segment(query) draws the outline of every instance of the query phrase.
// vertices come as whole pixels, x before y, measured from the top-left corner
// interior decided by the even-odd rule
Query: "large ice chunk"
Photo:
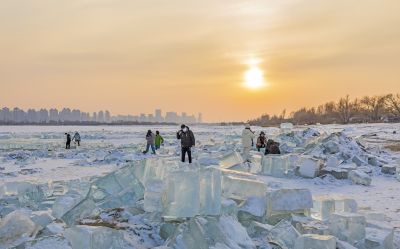
[[[148,180],[146,183],[145,187],[144,200],[144,210],[147,212],[162,212],[162,196],[164,189],[164,182],[161,180]]]
[[[246,227],[250,225],[251,221],[257,221],[263,223],[265,222],[265,216],[267,204],[266,203],[266,198],[264,197],[250,197],[240,205],[238,211],[238,215],[237,215],[240,222]]]
[[[221,214],[223,215],[227,215],[236,216],[238,212],[238,207],[237,203],[233,200],[231,199],[227,199],[223,198],[221,202]]]
[[[277,177],[286,177],[288,173],[288,168],[287,163],[288,163],[287,159],[289,159],[285,156],[281,155],[264,155],[262,159],[262,174]]]
[[[134,206],[138,200],[144,198],[144,188],[138,178],[134,175],[132,165],[130,165],[119,169],[95,180],[92,185],[89,196],[95,203],[97,207],[104,208],[113,208]]]
[[[45,198],[44,193],[40,185],[27,182],[7,182],[0,186],[0,197],[5,196],[17,196],[20,206],[27,207],[31,209],[38,209],[40,204]]]
[[[298,215],[292,214],[291,217],[291,222],[292,224],[296,229],[298,231],[302,234],[314,234],[325,235],[329,235],[329,228],[325,222],[314,219],[308,216],[302,215]]]
[[[339,199],[335,199],[335,212],[339,212],[339,213],[343,212],[356,213],[358,210],[358,206],[357,202],[353,199],[347,198],[337,198]]]
[[[220,170],[212,167],[205,168],[201,168],[200,173],[200,215],[219,215],[221,212],[221,198],[222,194],[221,183],[221,174]]]
[[[293,172],[297,167],[301,159],[301,156],[297,154],[285,154],[287,155],[283,155],[286,157],[287,165],[288,174],[293,173]]]
[[[163,180],[166,173],[167,166],[164,164],[168,164],[166,162],[160,159],[156,158],[148,158],[150,159],[146,159],[144,169],[143,183],[146,185],[148,180]]]
[[[348,170],[336,167],[326,167],[322,169],[321,172],[322,175],[329,174],[333,176],[337,179],[348,179],[349,170],[348,172]]]
[[[248,227],[246,227],[247,230],[249,235],[253,238],[256,237],[266,237],[268,233],[272,230],[274,226],[268,224],[260,223],[255,221],[251,221]]]
[[[266,184],[260,181],[246,178],[237,176],[223,175],[222,186],[223,196],[227,198],[237,199],[241,200],[245,200],[251,196],[256,196],[261,197],[266,195],[267,188]]]
[[[268,235],[268,237],[269,241],[274,243],[278,245],[282,248],[294,248],[296,240],[300,235],[296,229],[291,225],[291,223],[285,220],[282,220],[271,229]]]
[[[363,185],[368,186],[370,185],[372,180],[370,176],[362,171],[360,170],[353,170],[349,172],[349,179],[355,184]]]
[[[311,216],[316,219],[321,220],[328,220],[333,213],[338,212],[345,212],[356,213],[358,209],[358,207],[357,203],[354,199],[344,198],[335,198],[335,199],[324,196],[320,197],[318,197],[314,198],[313,203],[313,207],[311,210]]]
[[[148,159],[144,160],[142,160],[133,162],[129,164],[133,174],[134,174],[136,178],[140,181],[143,186],[144,184],[145,168],[146,162]]]
[[[324,154],[335,154],[339,152],[340,151],[339,144],[337,142],[330,140],[325,143],[321,145],[324,149]]]
[[[328,235],[327,235],[306,234],[301,236],[296,240],[294,249],[336,249],[336,238],[332,236]]]
[[[170,172],[166,178],[166,186],[165,191],[163,195],[163,208],[164,206],[163,214],[165,217],[176,218],[193,217],[199,214],[200,210],[200,188],[199,190],[200,183],[199,170],[194,168],[189,168],[185,169],[182,169],[178,171],[174,171]]]
[[[241,249],[254,249],[256,248],[251,239],[248,235],[246,229],[234,218],[229,216],[213,217],[210,216],[206,217],[199,217],[191,218],[189,221],[182,224],[176,229],[174,236],[167,240],[166,245],[173,248],[188,249],[203,249],[218,248]]]
[[[32,221],[38,226],[42,228],[44,228],[51,223],[54,219],[55,218],[50,215],[50,211],[34,211],[36,212],[32,212],[31,217]]]
[[[367,227],[366,229],[365,248],[366,249],[392,249],[394,248],[393,239],[393,230],[380,229]]]
[[[321,161],[312,157],[303,157],[300,164],[299,163],[298,173],[300,176],[308,178],[313,178],[317,177],[320,171],[321,167]]]
[[[63,215],[61,218],[66,224],[70,226],[74,224],[77,220],[85,218],[98,213],[96,211],[96,206],[94,202],[90,199],[85,199],[79,203]]]
[[[303,214],[309,212],[309,209],[313,207],[313,204],[311,192],[307,189],[282,189],[270,192],[269,192],[267,196],[267,217],[270,222],[274,223],[278,219],[289,216],[292,213]]]
[[[220,163],[219,164],[221,168],[230,168],[238,164],[239,164],[243,163],[243,159],[240,153],[235,151],[235,152],[230,153],[224,156],[220,159]]]
[[[315,198],[313,201],[313,207],[311,210],[311,216],[316,219],[321,220],[326,220],[330,218],[331,214],[335,212],[335,200],[330,198],[321,197],[319,198]]]
[[[58,219],[61,219],[66,213],[77,205],[87,197],[87,193],[83,195],[77,191],[73,190],[69,191],[63,196],[57,198],[53,206],[52,213],[53,216]]]
[[[344,163],[346,164],[341,164],[340,163],[339,168],[342,169],[349,171],[349,172],[353,170],[356,170],[358,166],[354,163]]]
[[[326,161],[326,167],[334,167],[332,168],[338,167],[341,162],[336,156],[329,156]]]
[[[366,224],[366,220],[364,216],[358,214],[352,213],[348,213],[344,212],[342,213],[335,213],[331,215],[330,222],[330,229],[331,233],[339,239],[351,243],[349,244],[354,244],[355,242],[359,242],[365,238],[366,231],[365,228]]]
[[[368,160],[364,160],[361,156],[355,155],[352,157],[352,161],[358,166],[366,165],[369,163],[365,162]]]
[[[34,222],[30,219],[29,215],[21,211],[17,210],[7,215],[4,219],[1,220],[0,225],[0,249],[13,248],[11,247],[17,246],[24,242],[31,237],[35,235],[37,231],[37,227]]]
[[[121,248],[123,244],[123,235],[118,231],[110,228],[104,227],[87,226],[79,225],[80,226],[71,227],[65,231],[64,235],[68,240],[74,249],[100,249]]]
[[[381,169],[381,171],[383,174],[387,174],[394,175],[396,174],[396,170],[397,166],[395,165],[383,165]]]

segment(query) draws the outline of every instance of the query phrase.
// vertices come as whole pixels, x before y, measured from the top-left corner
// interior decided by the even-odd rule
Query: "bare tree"
[[[358,100],[351,101],[349,95],[346,95],[346,97],[342,97],[338,102],[336,106],[337,111],[340,119],[342,123],[347,124],[351,121],[351,118],[355,115],[358,105]]]
[[[332,101],[324,104],[325,115],[332,117],[334,117],[337,113],[335,102]]]
[[[399,117],[400,115],[400,94],[395,94],[397,95],[391,94],[390,94],[386,96],[386,102],[387,108],[391,114],[392,113],[395,116]]]
[[[385,104],[387,96],[374,96],[372,97],[366,96],[361,99],[361,105],[365,113],[371,121],[379,121],[385,108]]]
[[[280,119],[284,120],[286,116],[286,109],[284,109],[281,114],[280,117]]]

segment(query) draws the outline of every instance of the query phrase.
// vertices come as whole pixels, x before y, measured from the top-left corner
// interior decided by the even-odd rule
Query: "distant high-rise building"
[[[43,123],[47,123],[49,120],[49,113],[47,109],[40,109],[38,113],[38,122]]]
[[[199,113],[198,116],[197,122],[200,123],[204,122],[202,120],[202,113]]]
[[[71,120],[69,121],[75,121],[73,122],[81,121],[81,111],[76,109],[73,109],[71,112]]]
[[[141,113],[139,117],[139,122],[147,122],[147,119],[146,114],[142,113]]]
[[[53,108],[51,110],[50,108],[49,115],[49,120],[52,121],[57,121],[58,123],[59,119],[59,114],[57,109]]]
[[[161,109],[156,109],[155,112],[155,122],[162,122],[163,120],[162,113]]]
[[[97,113],[95,112],[93,112],[92,116],[92,120],[93,122],[97,122]]]
[[[165,116],[165,122],[170,123],[180,123],[180,121],[178,117],[178,114],[175,112],[167,112]]]
[[[33,109],[28,109],[27,114],[27,121],[31,123],[36,123],[37,121],[37,114],[35,110]]]
[[[98,112],[97,121],[103,123],[104,121],[104,112],[102,111],[100,111]]]
[[[90,114],[86,112],[81,112],[80,117],[81,122],[85,122],[90,121]]]
[[[12,120],[12,114],[9,108],[5,107],[1,109],[1,111],[0,120],[4,122],[11,122]]]
[[[16,107],[16,108],[13,109],[12,114],[12,121],[18,123],[28,122],[27,121],[26,113],[22,110]]]
[[[59,114],[59,117],[60,121],[64,121],[62,122],[68,121],[72,121],[71,114],[71,110],[68,108],[63,108]]]
[[[105,112],[105,121],[106,123],[110,123],[111,121],[111,115],[109,111],[107,109]]]

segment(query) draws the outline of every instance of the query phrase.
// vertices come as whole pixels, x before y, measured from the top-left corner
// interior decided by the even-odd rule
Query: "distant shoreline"
[[[131,121],[127,122],[113,122],[109,123],[95,122],[57,122],[35,123],[30,123],[26,122],[22,123],[0,122],[0,126],[153,126],[157,125],[172,126],[178,126],[182,124],[178,123],[170,123],[160,122],[156,123],[152,122],[140,122]],[[243,126],[247,124],[247,122],[217,122],[213,123],[206,123],[186,124],[190,126],[196,125],[211,126],[215,125],[222,126]],[[349,123],[346,125],[357,124],[396,124],[400,123],[399,121],[395,122],[355,122]],[[345,125],[347,124],[335,123],[324,123],[322,124],[318,123],[314,124],[310,123],[311,124],[293,124],[296,126],[321,125]],[[252,126],[267,127],[279,127],[279,124],[261,125],[263,124],[251,124]]]
[[[20,123],[21,122],[16,123],[12,122],[0,122],[0,126],[119,126],[130,125],[134,126],[145,125],[168,125],[175,126],[179,124],[175,123],[165,123],[143,122],[113,122],[109,123],[97,122],[53,122],[39,123],[35,122],[35,123],[26,122]]]
[[[95,122],[59,122],[33,123],[25,122],[21,123],[5,122],[0,122],[0,126],[152,126],[156,125],[173,126],[178,126],[182,124],[175,123],[155,122],[113,122],[109,123]],[[206,123],[186,124],[190,126],[193,125],[205,125],[203,126],[214,125],[227,126],[244,125],[246,122],[220,122],[218,123]]]

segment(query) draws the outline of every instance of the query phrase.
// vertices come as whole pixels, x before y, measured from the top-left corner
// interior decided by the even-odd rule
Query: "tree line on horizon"
[[[337,101],[331,101],[316,107],[307,108],[303,107],[293,112],[287,117],[284,109],[280,115],[274,115],[264,114],[257,118],[248,121],[251,125],[266,126],[271,126],[278,125],[284,122],[289,122],[300,125],[309,124],[328,124],[337,123],[341,124],[358,123],[381,122],[400,122],[400,94],[385,94],[387,95],[366,96],[359,98],[351,99],[349,95],[341,98]]]

